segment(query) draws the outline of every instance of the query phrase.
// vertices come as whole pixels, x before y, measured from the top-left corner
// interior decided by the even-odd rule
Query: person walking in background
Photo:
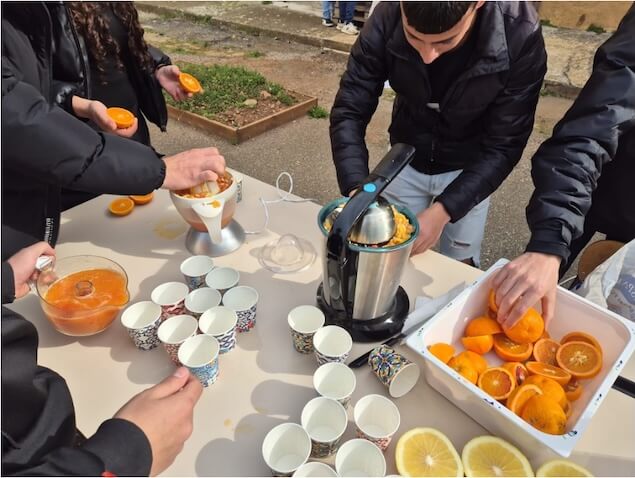
[[[346,34],[357,35],[359,31],[353,22],[354,14],[356,5],[356,1],[338,1],[339,13],[339,21],[336,28]],[[322,1],[322,26],[331,27],[335,26],[333,19],[334,1]]]

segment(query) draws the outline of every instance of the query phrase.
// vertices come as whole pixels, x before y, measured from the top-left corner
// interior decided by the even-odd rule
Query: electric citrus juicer
[[[403,144],[395,144],[351,198],[341,198],[333,201],[322,208],[318,216],[318,224],[325,238],[325,253],[323,257],[323,281],[318,288],[317,303],[325,314],[327,323],[341,326],[350,332],[355,341],[378,341],[386,339],[400,332],[409,311],[409,300],[405,291],[399,284],[419,229],[416,216],[406,208],[392,205],[379,195],[386,187],[413,158],[416,148]],[[410,238],[400,244],[388,246],[396,230],[393,207],[405,216],[414,228]]]

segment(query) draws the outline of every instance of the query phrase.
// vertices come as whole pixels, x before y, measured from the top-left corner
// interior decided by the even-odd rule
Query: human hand
[[[46,242],[39,242],[28,247],[22,249],[7,260],[13,270],[15,297],[17,299],[26,295],[30,291],[29,282],[36,280],[40,272],[35,268],[38,257],[45,255],[55,257],[55,250]]]
[[[194,149],[182,152],[172,156],[163,158],[166,165],[166,172],[164,182],[161,188],[171,190],[180,190],[187,189],[207,181],[216,181],[220,175],[224,174],[225,170],[225,159],[220,154],[217,148],[213,147]]]
[[[420,230],[418,238],[415,240],[411,254],[412,255],[418,254],[424,252],[435,245],[438,241],[446,224],[450,221],[450,217],[442,203],[436,202],[428,208],[417,215]]]
[[[90,100],[76,96],[74,96],[72,100],[73,109],[78,117],[84,118],[90,120],[98,126],[100,130],[128,138],[132,137],[136,133],[138,126],[138,119],[135,117],[132,125],[127,128],[117,128],[117,123],[107,114],[107,108],[102,102],[94,100]]]
[[[175,65],[167,65],[156,70],[155,76],[164,90],[176,101],[180,101],[192,97],[193,94],[184,90],[181,86],[179,81],[180,69]]]
[[[184,367],[180,367],[175,372],[160,383],[136,395],[115,414],[115,418],[125,419],[137,425],[145,434],[151,446],[153,460],[150,474],[154,476],[165,470],[174,460],[183,448],[185,442],[191,434],[193,429],[193,410],[202,393],[202,384]]]
[[[537,301],[541,299],[542,315],[547,326],[551,320],[554,313],[559,270],[561,258],[553,255],[538,253],[526,252],[509,263],[496,273],[492,283],[496,296],[496,304],[498,305],[497,320],[505,329],[510,328],[523,317],[528,308],[533,306]]]

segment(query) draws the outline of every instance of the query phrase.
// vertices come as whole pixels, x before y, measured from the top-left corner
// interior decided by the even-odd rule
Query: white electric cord
[[[258,198],[264,209],[265,217],[264,223],[261,229],[253,231],[245,231],[245,234],[255,235],[263,233],[267,228],[270,216],[269,211],[268,204],[273,204],[283,202],[299,203],[315,201],[315,200],[311,198],[297,199],[291,198],[293,187],[293,179],[290,173],[283,171],[277,177],[275,186],[279,199],[266,200],[262,197]],[[289,181],[289,189],[285,190],[280,186],[280,182],[283,177],[287,177]]]

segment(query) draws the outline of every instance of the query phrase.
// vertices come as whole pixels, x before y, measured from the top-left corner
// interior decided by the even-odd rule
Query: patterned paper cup
[[[189,315],[177,315],[167,319],[159,326],[158,333],[158,338],[163,344],[166,351],[172,360],[177,366],[181,365],[178,358],[178,350],[187,338],[194,336],[198,330],[198,323],[196,319]]]
[[[308,460],[311,452],[311,441],[309,436],[305,430],[299,425],[294,423],[284,423],[273,428],[266,436],[262,445],[262,452],[264,460],[271,471],[272,476],[290,476],[301,466]]]
[[[228,267],[218,267],[209,272],[205,279],[205,282],[208,287],[218,290],[223,295],[231,288],[238,285],[240,278],[240,273],[235,269]]]
[[[185,308],[184,301],[189,292],[188,286],[186,284],[178,282],[167,282],[156,287],[151,294],[151,301],[161,306],[162,312],[162,321],[172,316],[185,314]]]
[[[363,439],[354,439],[348,441],[341,446],[336,455],[335,464],[336,470],[339,476],[346,477],[384,477],[386,470],[386,462],[381,450],[375,444]]]
[[[126,328],[136,347],[142,350],[153,350],[159,343],[157,331],[161,322],[161,307],[150,301],[142,301],[131,305],[122,313],[121,319],[122,325]]]
[[[209,309],[200,316],[199,323],[199,328],[202,333],[213,336],[219,341],[221,355],[230,351],[236,346],[236,328],[238,321],[238,317],[235,311],[229,308],[222,306],[219,306]]]
[[[352,394],[356,386],[356,378],[354,372],[345,364],[337,362],[332,362],[319,366],[313,376],[313,385],[318,394],[324,397],[336,400],[346,409],[350,402]]]
[[[214,267],[214,263],[211,257],[203,255],[196,255],[198,256],[193,256],[186,259],[181,263],[180,270],[184,277],[185,282],[190,290],[195,290],[205,285],[205,279],[207,275]]]
[[[314,350],[318,365],[322,365],[331,362],[346,362],[352,347],[352,339],[349,333],[344,329],[338,326],[330,325],[319,329],[315,334],[313,338]]]
[[[185,366],[196,376],[204,387],[207,387],[215,382],[219,374],[219,365],[218,360],[220,347],[217,340],[211,336],[202,334],[190,337],[180,346],[178,353],[178,360]]]
[[[238,317],[237,332],[247,332],[255,326],[256,322],[256,311],[259,298],[258,292],[254,288],[246,286],[237,286],[227,291],[223,297],[222,301],[223,305],[235,311]]]
[[[324,463],[318,462],[308,462],[298,468],[292,476],[295,477],[321,477],[325,478],[334,477],[338,477],[338,475],[333,468],[328,465]]]
[[[373,394],[365,396],[358,401],[354,408],[354,419],[357,429],[357,436],[370,441],[376,445],[383,451],[385,451],[395,433],[398,429],[400,424],[400,416],[399,411],[395,404],[390,400],[380,395]]]
[[[382,345],[373,350],[369,356],[368,363],[376,377],[387,387],[391,396],[395,398],[399,398],[409,392],[416,384],[419,378],[420,372],[418,365],[410,361],[405,357],[388,346]]]
[[[201,288],[194,290],[188,294],[185,300],[185,307],[188,313],[198,319],[205,311],[219,305],[221,301],[221,294],[215,289],[207,287],[201,287]]]
[[[298,352],[307,354],[313,352],[313,335],[325,324],[325,317],[323,313],[319,308],[309,305],[302,305],[291,310],[288,315],[288,322],[291,332],[294,347]]]
[[[309,401],[303,409],[301,416],[301,422],[302,426],[310,436],[312,445],[311,456],[315,458],[324,458],[329,456],[336,452],[340,444],[348,423],[348,417],[346,411],[342,405],[336,401],[325,397],[318,397]]]

